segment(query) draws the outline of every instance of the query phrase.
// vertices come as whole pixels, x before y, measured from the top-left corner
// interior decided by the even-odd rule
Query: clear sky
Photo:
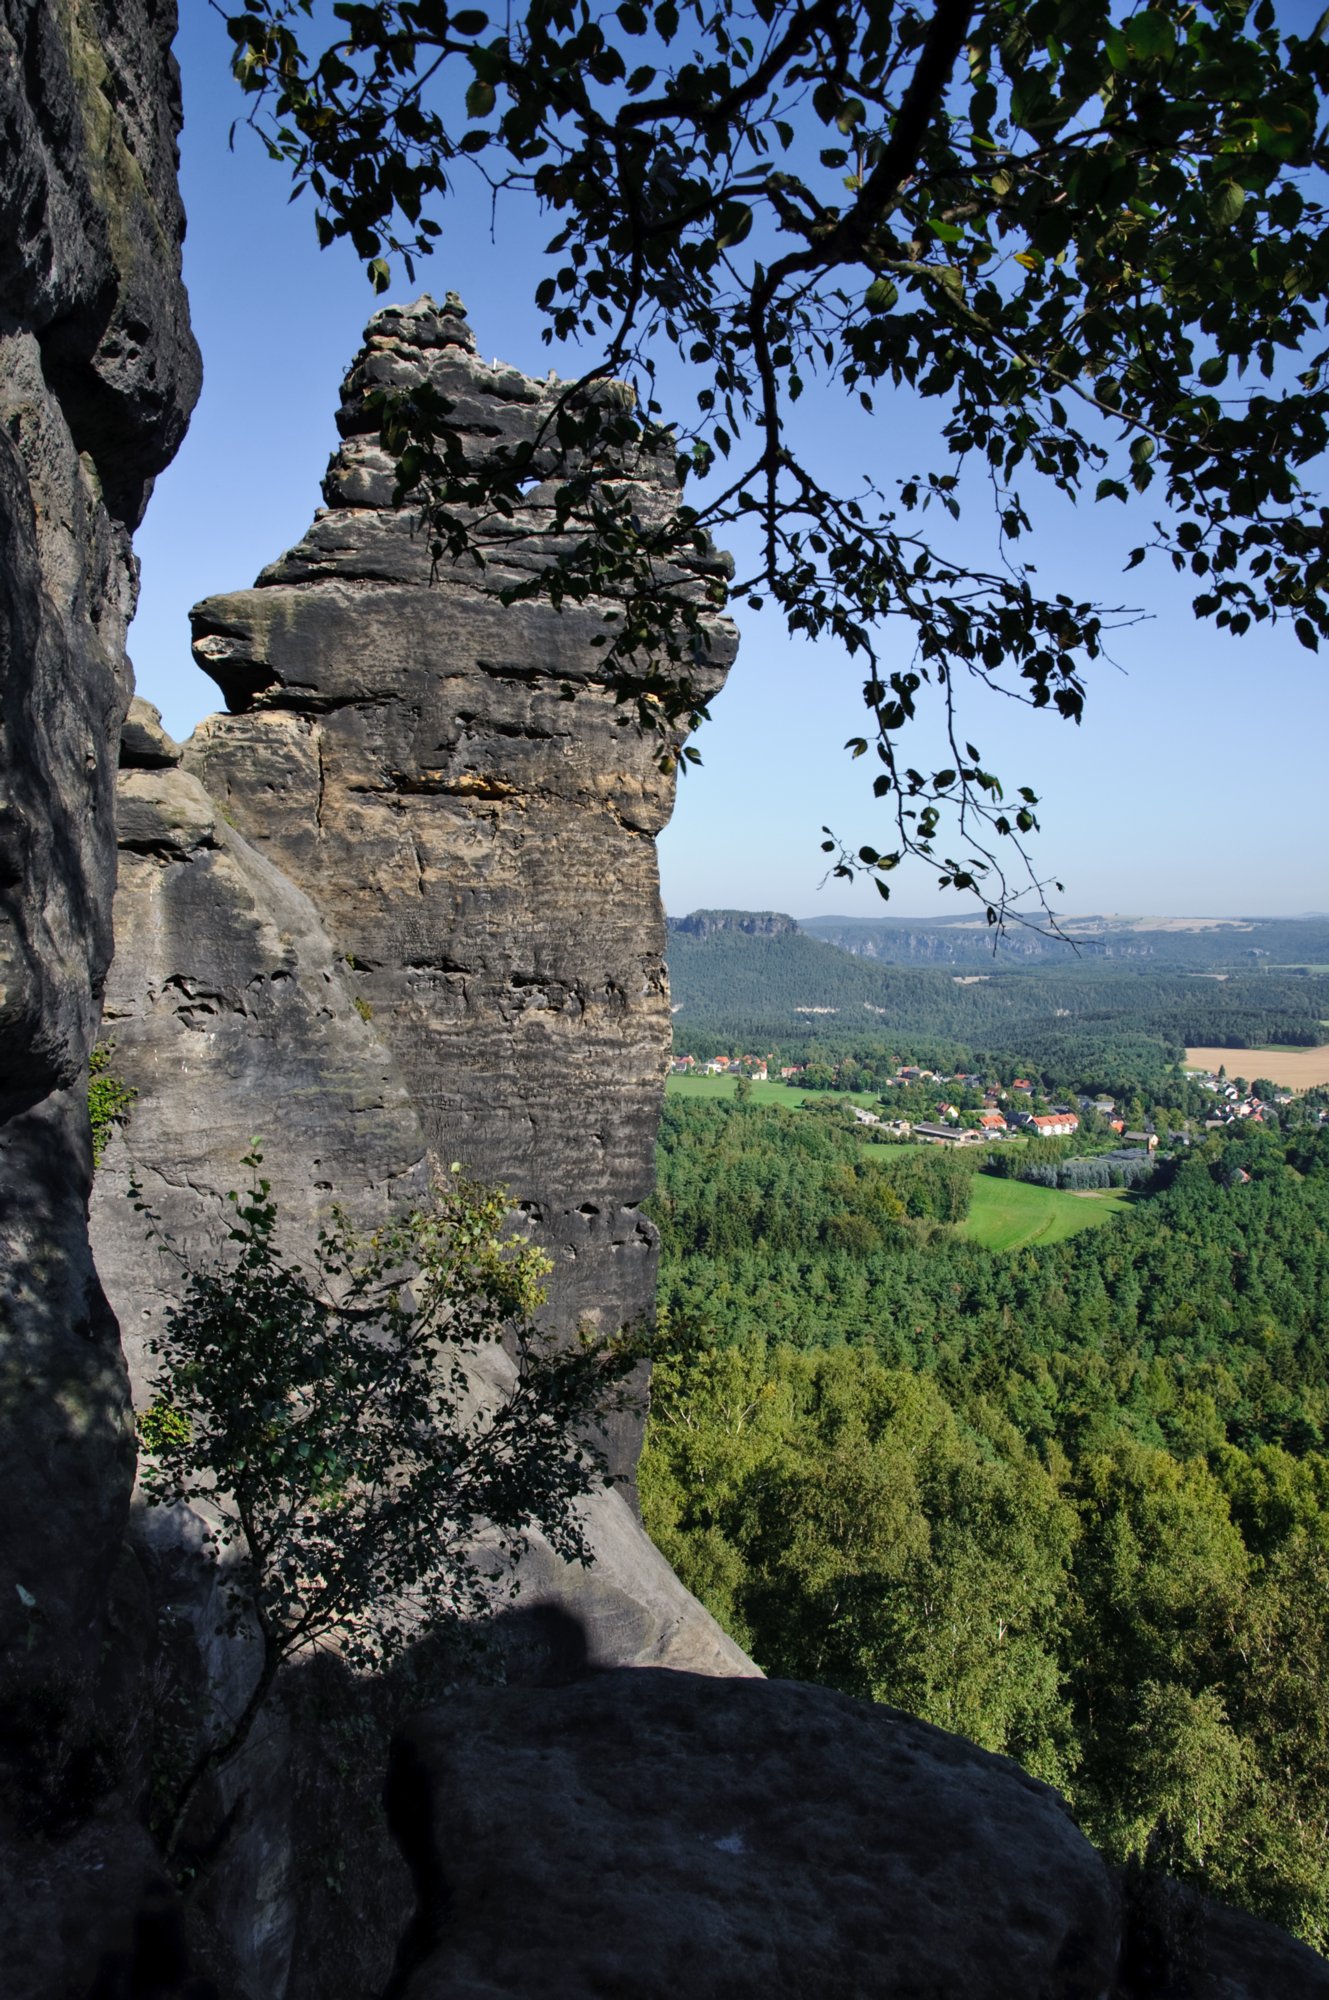
[[[1187,592],[1153,563],[1122,578],[1125,551],[1144,536],[1117,503],[1074,509],[1053,492],[1031,494],[1043,586],[1148,607],[1153,617],[1116,635],[1116,664],[1096,671],[1082,728],[976,693],[964,730],[1009,785],[1032,783],[1042,799],[1038,865],[1065,885],[1062,910],[1146,914],[1277,914],[1329,909],[1329,706],[1321,661],[1280,632],[1235,642],[1191,617]],[[245,130],[228,150],[228,127],[243,105],[228,76],[225,28],[203,0],[186,0],[179,45],[186,99],[181,175],[189,223],[185,269],[205,369],[203,397],[177,461],[161,479],[138,539],[143,591],[130,642],[140,689],[181,737],[219,703],[215,688],[190,662],[187,609],[206,594],[245,586],[308,526],[334,436],[338,385],[376,301],[349,247],[318,252],[308,203],[287,204],[288,184]],[[832,647],[791,642],[771,614],[740,611],[741,657],[698,742],[704,763],[688,775],[660,853],[666,905],[675,914],[700,906],[783,909],[795,914],[943,914],[961,906],[922,870],[904,871],[889,906],[869,887],[822,882],[821,825],[828,823],[852,845],[890,843],[863,773],[840,746],[863,727],[858,670]],[[388,297],[457,290],[484,351],[540,375],[561,358],[543,346],[535,307],[540,221],[515,207],[494,217],[468,194],[444,212],[442,245],[411,286],[402,273]],[[824,460],[850,485],[866,470],[882,480],[918,469],[916,423],[883,396],[876,421],[824,397],[812,411]],[[976,561],[992,556],[987,516],[979,510],[961,528]]]

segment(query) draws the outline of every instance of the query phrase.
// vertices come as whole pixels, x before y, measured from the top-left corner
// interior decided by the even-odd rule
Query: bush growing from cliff
[[[334,1211],[308,1272],[281,1252],[277,1207],[253,1150],[249,1189],[231,1196],[230,1255],[211,1268],[192,1271],[153,1348],[158,1360],[155,1400],[140,1420],[144,1489],[156,1504],[202,1503],[223,1582],[226,1632],[258,1625],[263,1665],[246,1705],[194,1765],[178,1797],[167,1838],[174,1840],[201,1779],[242,1747],[285,1661],[305,1649],[333,1645],[358,1669],[380,1669],[433,1626],[490,1608],[493,1587],[537,1529],[566,1561],[591,1559],[576,1502],[609,1478],[586,1432],[628,1359],[602,1343],[558,1350],[533,1328],[548,1262],[533,1245],[505,1234],[506,1194],[455,1174],[427,1206],[362,1238]],[[516,1360],[513,1381],[497,1395],[478,1394],[470,1371],[481,1350],[503,1343]]]
[[[114,1043],[99,1043],[92,1050],[89,1061],[88,1106],[92,1138],[93,1169],[99,1166],[114,1127],[127,1121],[129,1111],[138,1094],[134,1087],[126,1084],[111,1072],[110,1066],[114,1053]]]

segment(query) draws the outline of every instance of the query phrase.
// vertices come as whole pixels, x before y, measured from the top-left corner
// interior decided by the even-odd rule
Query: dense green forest
[[[1000,1256],[964,1239],[955,1227],[982,1159],[866,1146],[837,1112],[674,1100],[666,1106],[655,1211],[664,1242],[659,1350],[641,1488],[648,1526],[679,1572],[768,1672],[808,1678],[898,1705],[1014,1757],[1064,1789],[1087,1832],[1115,1858],[1165,1867],[1274,1918],[1323,1949],[1329,1938],[1329,1132],[1310,1123],[1210,1137],[1159,1169],[1124,1214],[1064,1244]]]
[[[676,1048],[709,1054],[708,1042],[796,1046],[801,1039],[850,1046],[889,1034],[923,1060],[927,1048],[940,1060],[1006,1056],[1053,1075],[1099,1082],[1099,1072],[1162,1070],[1189,1045],[1255,1048],[1265,1045],[1316,1046],[1327,1038],[1329,973],[1242,967],[1219,977],[1146,958],[1123,961],[1066,955],[1057,964],[976,972],[960,974],[924,966],[875,963],[794,929],[773,935],[718,928],[701,937],[676,928],[668,941]]]

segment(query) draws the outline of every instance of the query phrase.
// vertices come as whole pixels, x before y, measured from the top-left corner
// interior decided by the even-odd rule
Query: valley
[[[1329,1856],[1318,1833],[1329,1809],[1329,1088],[1324,1087],[1324,981],[1241,964],[1254,925],[1177,930],[1175,954],[1146,964],[1023,965],[958,983],[949,969],[872,961],[767,915],[745,927],[715,914],[670,938],[676,1072],[668,1078],[653,1213],[663,1246],[652,1407],[639,1483],[647,1528],[682,1578],[764,1670],[888,1702],[1012,1757],[1065,1793],[1080,1824],[1116,1864],[1147,1863],[1284,1925],[1320,1949],[1329,1944]],[[1276,945],[1312,964],[1321,950],[1311,934]],[[1251,1045],[1195,1032],[1204,1020]]]

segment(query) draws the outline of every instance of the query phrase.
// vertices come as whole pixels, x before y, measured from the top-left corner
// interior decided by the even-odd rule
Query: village
[[[940,1091],[932,1119],[893,1119],[857,1104],[850,1107],[857,1123],[895,1137],[942,1145],[984,1144],[1010,1136],[1050,1138],[1071,1136],[1080,1129],[1080,1113],[1068,1105],[1034,1106],[1042,1101],[1037,1084],[1026,1078],[1017,1078],[1007,1087],[961,1070],[948,1077],[935,1070],[902,1063],[885,1088],[936,1085]],[[755,1083],[770,1080],[772,1057],[718,1056],[702,1063],[690,1054],[672,1060],[671,1074],[744,1077]],[[1125,1120],[1116,1117],[1113,1098],[1082,1099],[1081,1110],[1092,1105],[1119,1136],[1157,1145],[1155,1135],[1125,1134]],[[789,1064],[775,1070],[779,1080],[794,1089],[806,1084],[809,1065]],[[954,1085],[971,1098],[981,1092],[982,1105],[965,1107],[951,1101],[944,1092]]]
[[[1063,1138],[1077,1134],[1087,1113],[1094,1131],[1115,1134],[1122,1145],[1153,1153],[1163,1136],[1147,1118],[1132,1130],[1113,1097],[1104,1094],[1077,1096],[1074,1103],[1048,1103],[1038,1082],[1021,1076],[1004,1085],[993,1079],[959,1069],[950,1075],[921,1066],[902,1064],[876,1086],[880,1111],[854,1103],[850,1108],[856,1122],[885,1138],[946,1146],[984,1145],[1010,1138]],[[856,1088],[850,1077],[841,1078],[840,1065],[780,1064],[774,1055],[720,1055],[703,1061],[687,1053],[671,1060],[670,1071],[673,1075],[744,1078],[753,1083],[780,1082],[791,1088]],[[1278,1110],[1294,1098],[1291,1090],[1276,1088],[1262,1097],[1240,1077],[1233,1081],[1223,1068],[1191,1079],[1218,1099],[1211,1115],[1203,1121],[1206,1130],[1221,1129],[1247,1119],[1257,1124],[1276,1123]],[[885,1093],[892,1088],[913,1091],[935,1085],[938,1094],[930,1117],[890,1118]],[[1328,1114],[1323,1109],[1313,1116],[1322,1123]],[[952,1102],[951,1092],[967,1102]]]

